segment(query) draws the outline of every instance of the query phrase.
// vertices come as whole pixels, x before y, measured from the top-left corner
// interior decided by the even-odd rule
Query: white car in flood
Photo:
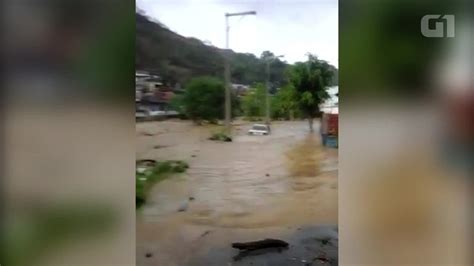
[[[269,126],[264,124],[254,124],[250,130],[249,128],[248,134],[251,135],[269,135],[271,131]]]

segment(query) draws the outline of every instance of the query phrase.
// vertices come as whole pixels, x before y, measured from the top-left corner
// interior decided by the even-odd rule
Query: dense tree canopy
[[[259,83],[249,90],[246,95],[242,99],[242,104],[241,102],[243,112],[246,117],[249,118],[263,117],[265,114],[265,103],[266,105],[265,98],[266,89],[263,84]]]
[[[283,87],[272,97],[272,117],[275,118],[293,119],[299,115],[298,105],[296,92],[293,86],[290,84]]]
[[[318,59],[316,55],[308,54],[308,60],[305,62],[299,62],[292,66],[289,72],[289,79],[292,85],[295,89],[296,99],[299,109],[306,118],[308,118],[310,129],[313,132],[313,120],[320,112],[319,105],[331,96],[327,93],[327,89],[331,84],[334,73],[331,70],[331,65],[325,61]]]
[[[180,95],[174,97],[173,102],[174,108],[181,113],[185,114],[189,118],[197,122],[199,122],[203,120],[214,121],[218,119],[222,119],[224,115],[224,83],[218,79],[210,77],[201,77],[192,79],[186,87],[184,94]],[[235,113],[238,108],[238,103],[236,98],[234,95],[232,101],[233,113]]]

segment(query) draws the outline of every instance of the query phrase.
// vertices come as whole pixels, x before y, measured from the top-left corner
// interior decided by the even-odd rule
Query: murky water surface
[[[245,134],[252,125],[248,123],[241,123],[234,128],[234,141],[230,143],[223,143],[207,140],[214,128],[206,126],[199,127],[183,121],[165,121],[137,124],[137,159],[150,159],[165,160],[174,159],[187,161],[191,166],[186,173],[175,176],[159,183],[151,191],[148,202],[137,214],[137,265],[200,265],[199,261],[205,261],[204,265],[226,265],[232,256],[231,242],[255,240],[259,238],[288,238],[292,232],[306,226],[337,224],[337,150],[321,148],[319,134],[309,134],[307,124],[301,121],[293,122],[274,122],[271,136],[249,136]],[[147,258],[146,253],[154,254]],[[223,252],[212,252],[217,249]]]

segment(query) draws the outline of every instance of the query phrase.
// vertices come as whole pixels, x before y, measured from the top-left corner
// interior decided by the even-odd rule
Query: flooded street
[[[146,205],[137,212],[137,265],[249,265],[265,265],[270,261],[270,265],[300,265],[316,252],[310,248],[290,248],[294,245],[303,247],[308,234],[334,234],[334,230],[318,226],[337,225],[337,150],[321,147],[319,133],[309,134],[307,121],[273,122],[271,136],[250,136],[246,134],[252,123],[238,122],[234,127],[234,140],[229,143],[211,141],[207,139],[213,131],[218,129],[214,126],[196,126],[188,121],[170,121],[137,123],[137,159],[184,160],[191,165],[187,172],[173,176],[159,183],[152,188]],[[259,240],[265,238],[279,238],[290,242],[289,254],[256,256],[251,259],[231,260],[238,252],[230,247],[231,242]],[[319,132],[317,123],[314,132]]]

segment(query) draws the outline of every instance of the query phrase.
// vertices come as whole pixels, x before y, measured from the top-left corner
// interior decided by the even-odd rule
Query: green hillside
[[[231,64],[232,82],[242,84],[251,84],[265,81],[265,64],[263,59],[249,53],[236,53],[231,50],[227,50],[204,44],[203,42],[195,38],[189,37],[184,37],[172,31],[162,24],[156,21],[153,21],[143,14],[136,13],[136,57],[135,61],[136,69],[146,70],[155,72],[159,74],[168,82],[172,84],[177,82],[184,84],[193,77],[206,75],[208,76],[223,77],[224,69],[224,57],[225,53],[229,53]],[[270,80],[275,87],[281,86],[286,82],[285,73],[288,64],[277,59],[272,63]],[[265,51],[262,56],[269,53]]]

